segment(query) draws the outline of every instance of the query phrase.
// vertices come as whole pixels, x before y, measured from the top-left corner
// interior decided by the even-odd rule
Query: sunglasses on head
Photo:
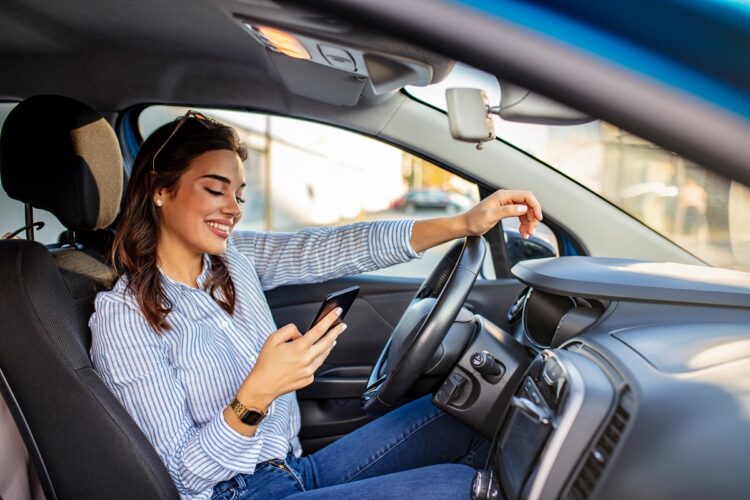
[[[196,122],[202,125],[206,128],[211,128],[223,125],[221,123],[202,114],[202,113],[191,110],[188,110],[178,121],[172,132],[157,150],[152,159],[152,164],[151,173],[156,173],[156,158],[159,154],[172,138],[187,121],[190,118],[194,118]]]

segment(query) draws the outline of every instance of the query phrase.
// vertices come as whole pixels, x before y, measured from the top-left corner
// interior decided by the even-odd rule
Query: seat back
[[[23,416],[49,477],[53,494],[61,498],[178,498],[177,492],[168,472],[144,435],[94,371],[89,357],[90,335],[87,323],[92,313],[95,294],[111,285],[116,277],[99,252],[74,245],[51,250],[38,242],[22,240],[4,240],[0,244],[0,367],[14,396],[18,414]],[[0,175],[4,189],[13,198],[51,211],[71,231],[90,231],[105,228],[113,222],[119,208],[122,189],[122,163],[117,140],[109,124],[93,110],[73,100],[55,96],[39,96],[20,103],[7,118],[0,136]]]

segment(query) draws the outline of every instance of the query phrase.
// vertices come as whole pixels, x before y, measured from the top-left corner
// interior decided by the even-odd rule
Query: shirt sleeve
[[[92,346],[91,350],[93,365],[106,385],[120,401],[144,433],[166,466],[180,493],[189,496],[210,490],[214,484],[232,477],[239,472],[253,474],[263,443],[263,435],[259,429],[253,437],[246,437],[233,430],[225,421],[221,411],[205,425],[198,427],[189,414],[185,390],[174,374],[166,347],[139,311],[127,304],[114,298],[99,296],[96,301],[96,311],[89,322],[92,332]]]
[[[232,234],[232,243],[238,251],[253,260],[263,289],[267,290],[286,284],[319,282],[350,274],[354,274],[379,269],[423,256],[413,249],[410,242],[414,220],[409,220],[362,222],[344,226],[323,228],[308,228],[292,233],[238,231]]]

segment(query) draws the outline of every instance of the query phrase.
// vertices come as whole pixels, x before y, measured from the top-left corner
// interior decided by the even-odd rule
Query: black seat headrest
[[[105,228],[113,222],[119,210],[123,187],[123,163],[118,141],[113,129],[99,113],[76,100],[61,96],[45,95],[28,98],[16,106],[7,117],[0,135],[0,178],[4,189],[11,198],[51,212],[70,230],[91,230]]]

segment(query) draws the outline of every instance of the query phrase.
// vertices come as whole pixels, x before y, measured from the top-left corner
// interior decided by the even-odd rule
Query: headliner
[[[4,73],[0,84],[0,99],[18,100],[37,94],[63,94],[81,100],[106,113],[122,110],[134,105],[148,103],[166,103],[236,107],[247,106],[279,112],[327,105],[286,93],[267,50],[244,31],[242,27],[222,11],[221,4],[200,0],[131,0],[127,2],[99,2],[88,0],[67,0],[63,2],[46,2],[42,0],[6,0],[0,4],[0,63]],[[325,38],[352,46],[366,46],[384,52],[427,62],[433,69],[433,82],[444,78],[452,67],[452,61],[417,47],[390,39],[359,28],[346,32],[324,34]],[[249,15],[260,12],[268,0],[246,0],[232,3],[232,11],[241,10]],[[392,95],[364,97],[360,103],[363,107],[391,99]],[[284,6],[285,17],[294,20],[301,10]],[[317,85],[324,87],[328,83],[316,80]]]

